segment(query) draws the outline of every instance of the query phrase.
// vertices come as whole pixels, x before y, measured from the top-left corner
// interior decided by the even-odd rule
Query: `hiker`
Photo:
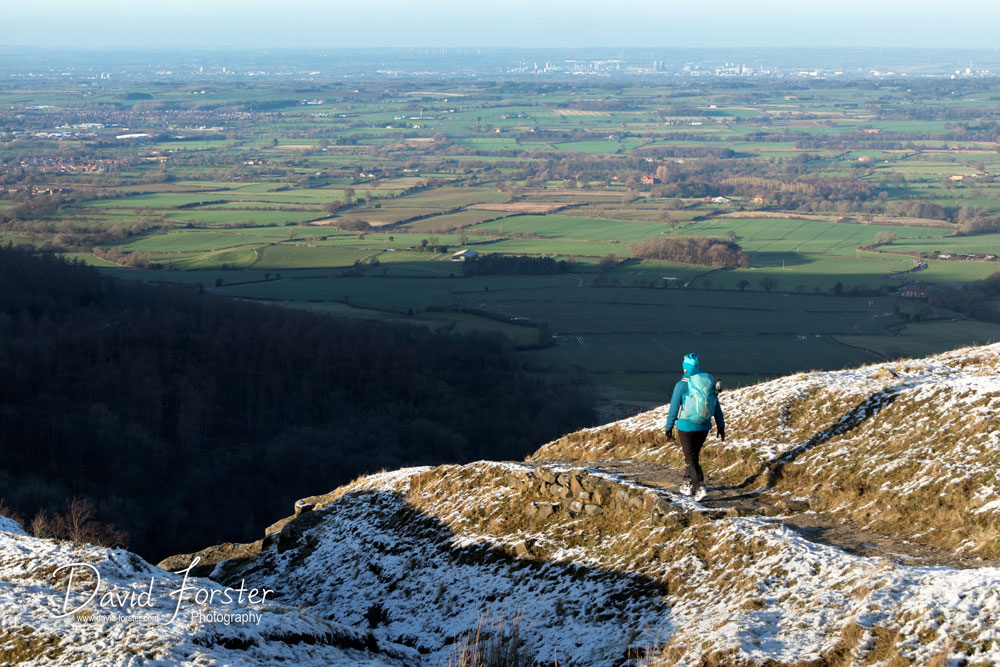
[[[682,364],[684,375],[674,388],[665,429],[668,439],[673,441],[675,424],[686,462],[685,479],[680,488],[681,493],[694,496],[695,500],[701,501],[707,494],[704,484],[704,476],[699,461],[700,452],[709,432],[714,417],[719,439],[725,441],[725,426],[722,410],[717,397],[715,381],[712,376],[702,371],[697,353],[684,356]]]

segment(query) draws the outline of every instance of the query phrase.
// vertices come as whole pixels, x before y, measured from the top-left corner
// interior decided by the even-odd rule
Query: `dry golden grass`
[[[468,633],[455,645],[447,663],[449,667],[531,667],[536,664],[521,635],[522,613],[518,612],[509,618],[504,615],[488,610],[480,614],[476,627]]]
[[[61,640],[58,635],[44,633],[26,625],[18,627],[13,627],[0,628],[0,662],[7,664],[31,663],[42,664],[54,661],[63,653],[63,649],[59,646]]]
[[[905,390],[911,376],[927,375],[927,361],[904,361],[860,370],[847,387],[819,380],[820,375],[801,375],[722,394],[730,440],[723,445],[710,436],[702,455],[702,464],[713,483],[753,491],[766,490],[788,497],[808,500],[810,508],[899,538],[990,559],[1000,558],[1000,512],[976,512],[986,502],[976,494],[991,485],[992,472],[1000,466],[1000,450],[990,445],[992,434],[1000,430],[997,393],[954,380],[959,372],[971,377],[996,376],[1000,357],[994,350],[971,350],[944,358],[948,365],[917,391]],[[624,422],[571,434],[540,448],[531,458],[588,461],[629,459],[683,470],[680,447],[667,441],[662,432],[663,409]]]

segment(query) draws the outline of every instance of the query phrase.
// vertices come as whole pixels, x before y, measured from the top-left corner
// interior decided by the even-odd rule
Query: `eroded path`
[[[852,522],[832,518],[811,509],[807,502],[792,500],[768,490],[749,491],[744,487],[712,485],[711,471],[706,470],[706,480],[710,495],[699,503],[679,493],[684,473],[682,469],[629,459],[580,462],[567,460],[549,459],[527,463],[537,467],[556,465],[562,467],[588,470],[593,473],[608,475],[651,490],[673,501],[681,500],[684,504],[702,508],[708,511],[717,510],[717,516],[759,516],[770,517],[810,540],[839,548],[856,555],[875,558],[884,558],[903,565],[920,566],[944,566],[965,569],[1000,565],[1000,561],[984,559],[914,542],[889,534],[870,530]]]

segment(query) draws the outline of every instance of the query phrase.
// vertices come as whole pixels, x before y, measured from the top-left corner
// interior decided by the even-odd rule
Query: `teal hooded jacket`
[[[680,407],[689,389],[688,381],[682,380],[676,383],[672,395],[665,431],[669,433],[674,427],[681,431],[710,431],[712,424],[711,418],[703,422],[694,422],[684,419],[677,419]],[[715,406],[714,417],[717,428],[724,432],[725,428],[723,413],[718,399]],[[686,366],[683,379],[703,372],[699,366]]]

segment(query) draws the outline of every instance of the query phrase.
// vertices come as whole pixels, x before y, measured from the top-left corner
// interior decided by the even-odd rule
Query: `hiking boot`
[[[685,479],[681,484],[679,490],[681,494],[688,496],[692,496],[692,484],[689,480]]]
[[[702,485],[698,488],[693,497],[695,501],[700,501],[707,497],[708,493],[706,487]]]

